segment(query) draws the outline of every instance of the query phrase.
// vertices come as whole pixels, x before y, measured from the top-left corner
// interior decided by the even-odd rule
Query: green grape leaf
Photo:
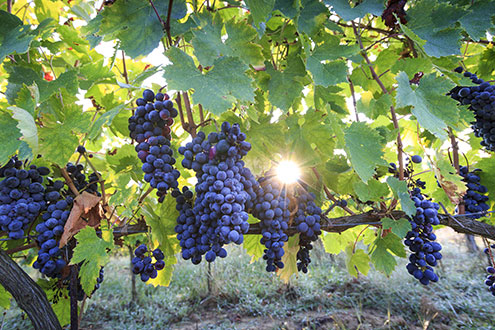
[[[2,147],[0,150],[0,164],[5,164],[8,159],[19,149],[22,143],[20,139],[22,135],[18,127],[17,126],[18,122],[5,112],[0,110],[0,139]]]
[[[354,190],[359,198],[362,202],[371,201],[379,201],[388,195],[390,191],[386,183],[381,182],[376,180],[371,179],[366,183],[360,181],[353,183]]]
[[[345,131],[346,152],[350,158],[352,166],[361,179],[365,182],[372,178],[375,173],[376,166],[386,164],[383,158],[383,147],[380,136],[377,131],[371,128],[362,122],[353,122]]]
[[[57,164],[65,164],[75,151],[79,143],[76,133],[85,133],[87,130],[91,122],[91,114],[82,111],[77,104],[74,104],[65,106],[65,118],[63,119],[49,121],[47,116],[44,127],[40,128],[39,133],[40,143],[41,145],[40,152],[45,160],[51,161]],[[63,144],[59,142],[63,140]]]
[[[380,16],[385,8],[384,9],[383,1],[379,0],[365,0],[355,7],[351,7],[348,0],[323,0],[326,4],[332,7],[332,11],[336,12],[340,16],[345,20],[348,21],[363,17],[369,13],[378,16]]]
[[[34,117],[35,115],[35,109],[39,101],[40,94],[36,83],[32,83],[34,85],[30,86],[23,85],[17,96],[15,102],[16,106],[23,109],[27,111]]]
[[[388,276],[392,273],[395,268],[397,264],[396,257],[395,259],[394,255],[401,257],[406,257],[405,249],[400,237],[392,233],[388,233],[385,237],[378,236],[374,242],[371,247],[371,260],[375,267],[378,271],[382,272]]]
[[[195,103],[202,104],[204,108],[218,115],[228,110],[237,99],[240,100],[254,102],[254,89],[251,85],[252,79],[243,72],[249,68],[237,58],[225,57],[215,60],[213,68],[203,75],[196,67],[192,58],[182,51],[172,46],[166,54],[173,64],[165,67],[164,72],[164,76],[168,83],[169,89],[184,90],[194,89],[192,96]]]
[[[4,309],[9,309],[10,307],[10,300],[12,297],[12,295],[7,291],[5,289],[1,284],[0,287],[0,307]]]
[[[96,20],[101,20],[100,24],[94,23],[93,29],[89,33],[102,35],[107,39],[119,38],[120,42],[120,49],[124,50],[128,56],[135,58],[141,55],[146,55],[152,52],[159,44],[162,37],[164,37],[164,30],[155,12],[148,1],[138,0],[120,0],[115,2],[112,6],[105,7],[103,11],[94,19],[90,23]],[[173,4],[171,18],[175,20],[182,19],[187,14],[187,8],[184,0],[175,0]],[[168,0],[156,0],[152,2],[159,13],[163,13],[161,18],[165,20],[169,2]]]
[[[375,119],[382,115],[384,116],[388,114],[390,110],[390,108],[393,104],[393,100],[391,94],[382,94],[377,98],[373,98],[372,93],[368,92],[363,92],[360,98],[357,103],[357,111],[364,114],[371,119]]]
[[[93,140],[100,136],[102,130],[104,126],[109,126],[111,125],[113,120],[120,112],[121,111],[126,107],[126,104],[121,104],[116,107],[104,113],[96,120],[94,122],[89,131],[88,138],[91,140]]]
[[[420,125],[442,140],[447,138],[446,130],[448,125],[455,126],[459,123],[459,112],[457,108],[457,102],[446,95],[455,85],[443,77],[438,77],[434,74],[426,75],[421,79],[418,88],[413,88],[406,73],[400,72],[397,77],[398,86],[397,90],[396,101],[398,107],[413,106],[411,112],[417,119]]]
[[[90,226],[87,226],[82,229],[74,236],[77,240],[78,243],[74,249],[74,253],[70,264],[77,264],[82,262],[80,269],[79,275],[82,287],[85,292],[88,296],[91,296],[99,276],[101,267],[105,266],[109,262],[110,258],[108,250],[112,250],[114,248],[113,237],[108,241],[98,237],[94,228]],[[104,229],[102,225],[102,232]]]
[[[225,30],[227,34],[227,38],[223,41],[222,36],[223,23],[220,15],[214,15],[213,20],[208,15],[205,20],[200,20],[202,28],[193,31],[193,38],[191,42],[194,47],[194,52],[199,62],[204,66],[209,66],[213,65],[215,60],[222,56],[228,56],[237,57],[247,64],[258,65],[263,65],[262,47],[254,42],[257,37],[257,33],[254,28],[242,21],[236,23],[234,18],[225,23]]]
[[[146,222],[151,228],[153,234],[153,238],[158,244],[165,256],[173,256],[179,249],[179,241],[175,238],[176,234],[174,230],[176,224],[176,220],[179,214],[175,207],[175,199],[168,193],[163,203],[157,205],[155,200],[147,199],[147,203],[144,204],[142,210],[146,218]]]
[[[174,256],[169,256],[164,259],[165,265],[163,269],[158,271],[158,274],[156,278],[152,279],[150,278],[147,283],[153,285],[154,287],[161,286],[168,286],[171,282],[174,269],[177,262],[177,258]]]
[[[485,37],[487,30],[493,28],[492,20],[495,15],[495,1],[491,0],[482,0],[471,4],[468,12],[459,19],[460,23],[465,30],[473,40],[478,41],[483,37]]]
[[[370,269],[370,257],[365,251],[361,249],[357,249],[353,253],[352,245],[346,246],[346,252],[347,256],[346,261],[346,266],[348,271],[350,275],[357,277],[359,272],[366,276]]]
[[[37,155],[39,149],[38,132],[36,124],[32,115],[27,111],[23,109],[13,106],[6,108],[12,112],[12,118],[17,121],[17,127],[23,136],[20,139],[27,143],[27,144],[31,150],[31,155]]]
[[[355,241],[356,235],[352,231],[348,230],[341,233],[336,233],[324,232],[322,239],[324,246],[326,252],[332,254],[338,254],[344,251],[347,246]]]
[[[438,57],[452,55],[460,55],[461,28],[452,27],[456,21],[456,16],[452,14],[451,5],[444,3],[439,4],[438,1],[432,5],[431,0],[423,0],[418,2],[407,11],[408,21],[407,28],[414,32],[420,38],[426,41],[423,46],[424,50],[429,56]]]
[[[0,63],[3,62],[4,58],[8,55],[16,53],[17,54],[22,54],[27,52],[31,43],[40,30],[46,27],[51,20],[46,20],[41,23],[37,29],[32,30],[30,25],[23,25],[23,22],[16,16],[0,9]]]
[[[307,68],[312,74],[314,83],[326,87],[340,83],[346,81],[347,71],[347,66],[345,60],[340,60],[332,61],[327,63],[323,63],[317,58],[312,55],[307,60]]]
[[[284,254],[282,257],[282,261],[284,264],[284,268],[277,270],[277,275],[286,283],[288,283],[290,279],[293,274],[297,274],[298,271],[297,266],[297,253],[300,249],[299,244],[299,233],[289,238],[288,242],[284,243]]]
[[[310,36],[314,34],[320,30],[327,19],[329,13],[327,7],[322,3],[318,0],[302,0],[301,2],[302,8],[300,12],[299,16],[297,20],[297,27],[299,32],[305,33]]]
[[[275,106],[286,112],[292,105],[302,91],[304,86],[301,81],[306,75],[306,70],[300,57],[296,56],[292,56],[288,58],[287,68],[282,72],[274,69],[271,65],[267,65],[266,71],[271,77],[268,84],[268,92],[269,90],[268,100]]]
[[[57,286],[58,279],[49,279],[51,280],[43,279],[38,279],[36,282],[43,290],[45,293],[47,298],[50,302],[51,306],[61,325],[64,326],[70,324],[70,296],[67,294],[59,295],[60,291]],[[55,291],[54,288],[58,288]]]
[[[401,203],[402,209],[408,216],[412,216],[416,215],[416,208],[414,203],[410,197],[407,186],[407,184],[405,181],[401,181],[395,177],[389,176],[386,181],[390,187],[394,194],[394,197],[399,199]]]
[[[273,9],[275,4],[275,0],[244,0],[251,13],[255,27],[259,32],[264,32],[264,27],[263,25],[267,19],[270,15]]]
[[[391,229],[392,232],[400,238],[404,238],[406,236],[407,232],[411,230],[411,226],[410,222],[406,219],[405,218],[401,218],[398,220],[394,220],[388,217],[386,217],[381,219],[383,229]]]

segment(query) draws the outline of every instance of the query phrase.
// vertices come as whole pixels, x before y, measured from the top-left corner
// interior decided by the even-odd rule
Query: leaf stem
[[[328,199],[335,203],[340,207],[346,211],[348,213],[352,215],[355,215],[355,213],[350,209],[346,206],[338,205],[339,204],[338,201],[333,195],[323,182],[320,174],[316,168],[317,167],[312,167],[312,171],[313,171],[318,181],[322,183],[325,193]]]

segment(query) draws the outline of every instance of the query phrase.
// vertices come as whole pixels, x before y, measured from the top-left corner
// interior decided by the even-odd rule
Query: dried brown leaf
[[[100,225],[100,222],[103,216],[103,210],[100,203],[102,198],[84,191],[83,193],[76,197],[69,217],[65,225],[63,234],[60,241],[60,248],[66,245],[69,240],[82,229],[87,226],[96,227]]]

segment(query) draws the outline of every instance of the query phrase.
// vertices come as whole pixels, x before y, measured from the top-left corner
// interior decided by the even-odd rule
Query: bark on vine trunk
[[[51,329],[61,330],[62,328],[47,298],[45,293],[22,269],[15,261],[11,259],[5,251],[0,250],[0,283],[6,290],[12,294],[20,308],[26,313],[32,322],[35,329],[46,330],[53,330]]]

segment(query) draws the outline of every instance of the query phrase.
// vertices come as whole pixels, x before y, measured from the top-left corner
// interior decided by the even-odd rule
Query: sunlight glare
[[[287,160],[284,160],[278,164],[276,171],[278,179],[282,182],[286,184],[290,184],[294,183],[298,181],[301,175],[301,172],[299,167],[295,162]]]

